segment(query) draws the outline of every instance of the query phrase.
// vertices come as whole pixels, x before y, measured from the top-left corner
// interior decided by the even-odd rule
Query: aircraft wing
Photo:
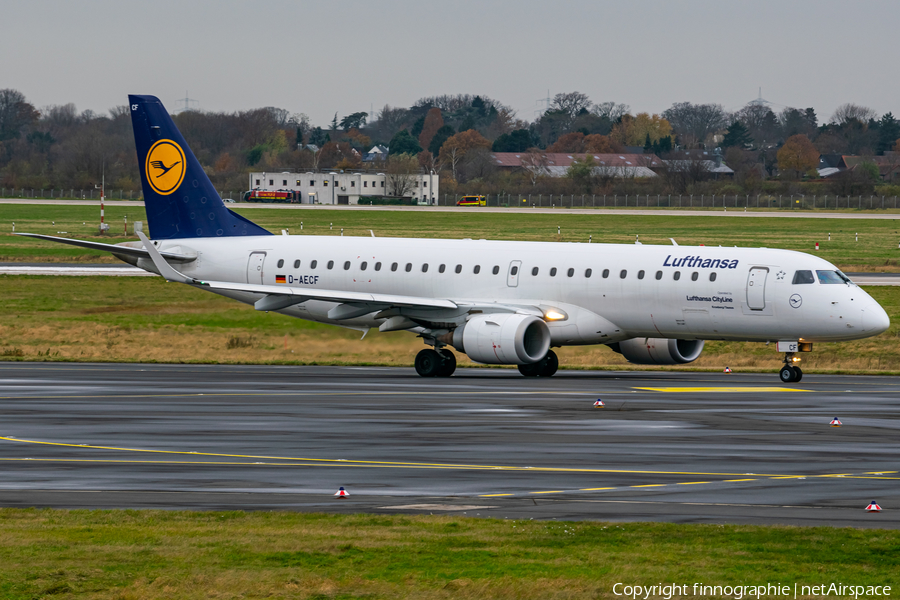
[[[144,248],[136,248],[125,246],[72,239],[46,235],[29,233],[14,233],[14,235],[29,237],[77,246],[92,249],[110,252],[114,254],[125,255],[140,258],[151,258],[150,253]],[[191,256],[162,251],[160,254],[167,259],[179,262],[189,262],[196,260],[196,256]],[[152,245],[147,242],[144,245]]]
[[[166,262],[161,254],[142,232],[137,232],[155,266],[162,276],[168,280],[211,289],[248,292],[266,294],[266,297],[257,302],[257,310],[275,310],[312,299],[344,303],[375,305],[371,310],[393,306],[436,308],[456,308],[457,304],[449,300],[411,296],[344,291],[229,282],[205,281],[185,276]]]

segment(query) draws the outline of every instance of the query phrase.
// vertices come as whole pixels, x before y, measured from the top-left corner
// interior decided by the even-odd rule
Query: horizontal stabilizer
[[[104,243],[79,240],[39,234],[27,233],[13,233],[16,235],[40,239],[82,247],[96,250],[105,251],[115,254],[137,257],[138,258],[150,258],[149,252],[145,249]],[[159,253],[168,260],[175,262],[185,263],[195,261],[197,256],[178,254],[163,251]]]

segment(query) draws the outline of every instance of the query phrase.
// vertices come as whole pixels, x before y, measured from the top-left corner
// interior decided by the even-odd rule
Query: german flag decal
[[[276,275],[275,279],[277,284],[282,284],[286,283],[286,277],[283,275]]]

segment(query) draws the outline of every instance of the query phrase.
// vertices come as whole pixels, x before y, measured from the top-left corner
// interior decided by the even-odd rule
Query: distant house
[[[362,162],[368,162],[381,161],[386,160],[389,152],[389,148],[381,145],[375,145],[366,153],[362,155]]]
[[[675,171],[686,171],[697,166],[701,167],[705,172],[711,174],[714,179],[725,178],[730,178],[734,176],[734,171],[724,163],[722,152],[718,148],[712,151],[695,149],[696,150],[678,150],[667,154],[668,158],[663,161],[668,169]]]
[[[819,163],[817,167],[817,172],[820,177],[826,178],[847,169],[847,166],[842,155],[834,154],[822,154],[819,158]]]
[[[865,157],[859,156],[843,155],[841,158],[847,170],[853,170],[863,163],[874,163],[878,168],[881,181],[892,183],[900,179],[900,154],[892,152],[886,152],[884,156],[873,156]]]
[[[499,152],[490,154],[496,168],[510,170],[528,170],[547,177],[564,177],[573,162],[586,160],[589,156],[595,165],[593,173],[603,176],[630,178],[645,178],[658,176],[654,170],[663,167],[663,161],[654,154],[633,154],[561,153],[545,153],[537,152],[503,153]]]

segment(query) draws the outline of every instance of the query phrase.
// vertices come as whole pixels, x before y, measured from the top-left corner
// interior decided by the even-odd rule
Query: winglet
[[[161,255],[157,249],[148,239],[142,231],[135,231],[142,242],[145,248],[148,252],[154,264],[161,275],[168,281],[173,281],[183,283],[198,283],[195,279],[187,277],[179,272],[169,265]]]

